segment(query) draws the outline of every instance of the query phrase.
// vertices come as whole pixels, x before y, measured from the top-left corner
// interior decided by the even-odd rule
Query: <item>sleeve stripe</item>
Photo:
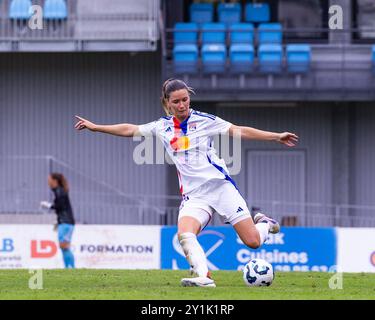
[[[212,120],[215,120],[216,116],[209,114],[203,114],[196,111],[194,111],[193,114],[204,117],[208,118]]]

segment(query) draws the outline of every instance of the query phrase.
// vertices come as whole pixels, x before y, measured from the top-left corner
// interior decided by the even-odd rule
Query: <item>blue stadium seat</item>
[[[307,73],[309,70],[311,62],[311,50],[310,45],[304,44],[294,44],[292,45],[287,45],[286,50],[286,58],[287,62],[288,72],[293,73]]]
[[[218,21],[224,23],[228,25],[235,23],[239,23],[241,21],[242,9],[240,3],[220,3],[218,6],[217,10],[218,16]]]
[[[280,23],[263,23],[259,25],[258,30],[258,40],[259,44],[274,43],[281,43],[282,41],[282,27]]]
[[[373,45],[372,48],[372,63],[373,71],[375,74],[375,45]]]
[[[259,46],[258,52],[259,68],[260,72],[273,73],[280,73],[282,69],[282,46],[279,44],[263,44]]]
[[[176,73],[197,73],[198,53],[198,48],[196,44],[176,44],[173,50],[174,69]]]
[[[226,27],[224,23],[204,23],[202,27],[202,43],[205,44],[225,44],[226,40]]]
[[[65,19],[68,17],[68,13],[67,6],[65,0],[46,0],[44,6],[44,18],[52,20],[56,19]]]
[[[248,73],[253,70],[254,58],[254,49],[253,45],[249,44],[232,44],[230,47],[229,58],[230,56],[230,63],[231,71],[237,73]]]
[[[203,72],[208,73],[221,73],[225,72],[226,66],[226,49],[225,45],[221,44],[205,44],[202,48],[202,60]]]
[[[235,23],[230,26],[230,40],[232,44],[237,43],[244,43],[251,44],[253,43],[254,35],[254,29],[253,24],[249,23]]]
[[[200,24],[211,22],[213,21],[213,18],[214,8],[212,3],[192,3],[190,6],[190,21],[193,22]]]
[[[174,42],[175,44],[180,43],[197,43],[198,35],[198,25],[195,23],[176,23],[174,29],[175,29],[174,34]]]
[[[13,19],[25,20],[30,18],[32,14],[31,8],[32,4],[31,0],[12,0],[9,10],[9,16],[12,20]]]
[[[250,3],[246,5],[245,10],[245,21],[257,23],[268,22],[270,21],[270,8],[268,4],[266,3]]]

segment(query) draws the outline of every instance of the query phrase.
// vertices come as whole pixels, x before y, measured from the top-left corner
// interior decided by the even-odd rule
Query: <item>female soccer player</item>
[[[65,268],[75,268],[75,261],[73,253],[70,249],[70,245],[75,223],[72,209],[68,194],[69,189],[67,181],[63,175],[59,173],[51,173],[48,177],[48,184],[54,194],[55,198],[53,204],[46,201],[42,201],[41,205],[43,208],[55,210],[57,215],[58,231],[58,237],[59,245],[62,251]]]
[[[178,238],[192,270],[198,277],[181,279],[181,285],[186,286],[215,287],[215,283],[211,278],[208,269],[205,254],[197,239],[197,235],[209,222],[214,212],[222,216],[225,222],[231,223],[244,244],[252,248],[258,248],[268,237],[268,233],[279,233],[279,223],[261,213],[256,214],[253,220],[245,201],[240,194],[230,176],[223,160],[218,158],[212,145],[214,135],[226,133],[239,135],[244,139],[252,139],[279,142],[288,146],[294,146],[298,139],[296,135],[288,132],[278,133],[264,131],[248,127],[235,125],[216,116],[190,109],[190,95],[194,91],[182,81],[177,79],[169,79],[162,85],[162,104],[167,115],[153,122],[141,125],[127,124],[99,125],[77,116],[78,121],[74,127],[79,130],[84,129],[126,137],[155,135],[162,140],[167,151],[176,166],[179,180],[182,197],[178,220]]]

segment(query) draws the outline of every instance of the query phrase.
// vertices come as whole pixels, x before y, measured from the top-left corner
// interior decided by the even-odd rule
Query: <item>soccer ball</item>
[[[251,259],[245,266],[243,270],[243,277],[244,281],[247,286],[270,286],[274,278],[274,273],[272,265],[266,261],[262,259]]]

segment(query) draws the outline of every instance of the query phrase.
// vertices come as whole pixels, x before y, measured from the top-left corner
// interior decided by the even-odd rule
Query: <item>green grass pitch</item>
[[[65,270],[43,270],[43,289],[35,290],[29,289],[29,280],[32,275],[26,270],[0,270],[0,299],[136,299],[155,299],[159,300],[184,299],[188,300],[195,299],[219,300],[234,299],[248,300],[265,299],[375,299],[375,274],[361,273],[343,273],[343,289],[332,290],[328,287],[329,280],[333,275],[332,273],[304,272],[293,272],[289,273],[277,272],[273,284],[269,287],[246,287],[242,279],[242,272],[236,271],[216,271],[212,273],[217,285],[217,288],[185,288],[180,286],[180,279],[187,276],[187,271],[155,270],[105,270],[87,269]]]

